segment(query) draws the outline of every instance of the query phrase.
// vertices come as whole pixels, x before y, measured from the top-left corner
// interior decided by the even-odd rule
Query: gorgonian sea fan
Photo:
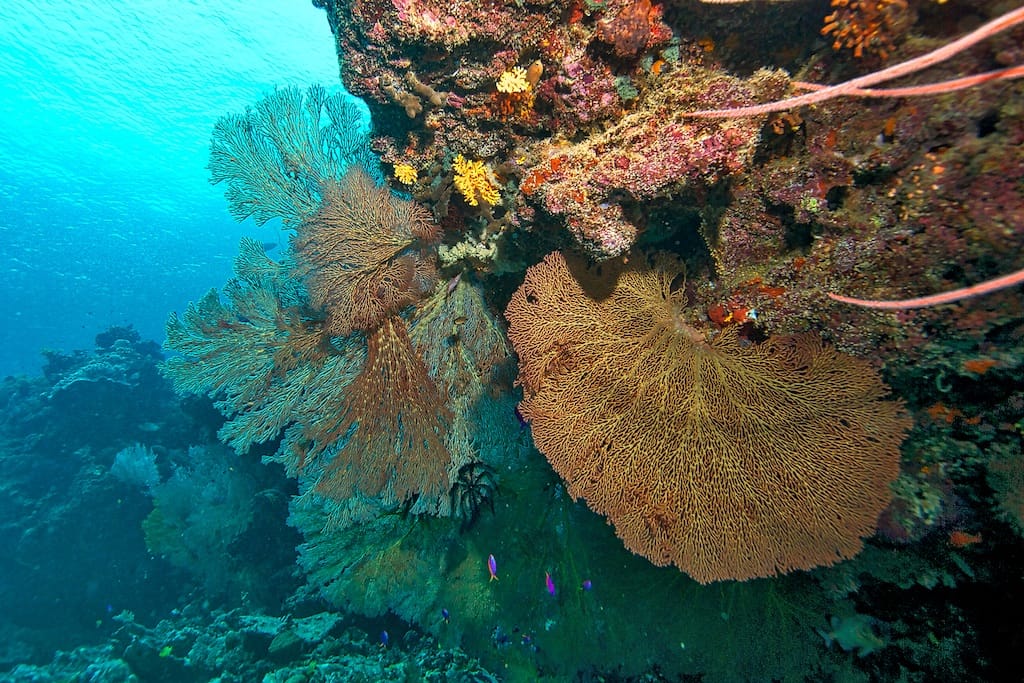
[[[572,268],[561,253],[553,253],[531,269],[508,305],[509,336],[520,358],[521,414],[530,422],[535,443],[567,483],[571,496],[584,498],[593,510],[608,517],[627,547],[658,565],[674,564],[700,582],[761,577],[835,563],[858,553],[890,498],[889,483],[898,475],[899,447],[911,423],[900,402],[888,399],[889,390],[869,363],[833,350],[814,333],[772,338],[760,344],[744,344],[734,327],[710,340],[686,322],[681,298],[670,286],[678,271],[669,264],[651,265],[638,258],[614,273],[606,263],[601,282],[583,268]]]
[[[333,335],[344,336],[355,330],[372,331],[388,318],[430,294],[436,281],[436,270],[433,252],[427,248],[439,239],[440,230],[423,207],[395,195],[385,186],[378,186],[359,166],[353,166],[339,182],[331,182],[325,187],[323,204],[313,216],[299,225],[293,241],[296,264],[295,273],[306,282],[313,305],[326,311],[326,329]]]

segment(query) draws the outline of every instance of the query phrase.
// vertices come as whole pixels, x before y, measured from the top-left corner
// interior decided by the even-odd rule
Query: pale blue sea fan
[[[351,165],[360,165],[379,184],[384,182],[379,162],[369,147],[369,131],[367,115],[357,99],[341,91],[330,94],[321,86],[314,85],[304,91],[295,87],[279,88],[242,114],[226,115],[217,121],[212,135],[209,167],[212,183],[227,182],[226,195],[231,215],[240,221],[250,217],[260,226],[272,219],[281,217],[286,227],[293,227],[313,215],[320,206],[323,189],[328,183],[340,180]]]
[[[160,477],[156,462],[156,456],[152,449],[139,443],[135,443],[124,448],[115,455],[111,468],[111,473],[125,483],[147,489],[151,489],[160,482]]]

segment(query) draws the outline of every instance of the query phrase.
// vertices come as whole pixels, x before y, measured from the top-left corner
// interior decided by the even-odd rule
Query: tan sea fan
[[[432,290],[436,280],[434,257],[425,247],[437,241],[440,231],[423,207],[395,195],[386,187],[379,187],[358,166],[352,166],[340,182],[325,187],[323,204],[316,214],[298,226],[293,242],[297,265],[296,272],[307,284],[313,305],[326,311],[326,329],[331,335],[344,336],[355,330],[372,331],[387,318],[422,298]]]
[[[890,497],[889,484],[898,474],[899,446],[910,424],[900,402],[887,399],[889,390],[868,363],[835,351],[814,334],[774,337],[761,344],[746,343],[732,327],[710,340],[686,321],[681,296],[671,286],[679,268],[635,262],[616,271],[605,264],[600,283],[591,271],[571,266],[559,252],[530,269],[506,310],[510,338],[520,358],[521,414],[530,422],[536,444],[567,483],[571,496],[584,498],[592,509],[608,517],[627,547],[658,565],[674,564],[702,583],[725,579],[743,580],[829,564],[856,555]]]
[[[420,496],[433,499],[447,492],[450,484],[447,472],[451,459],[444,443],[451,416],[423,361],[413,349],[404,320],[395,316],[385,320],[367,338],[367,358],[363,369],[348,388],[341,406],[307,427],[304,435],[312,442],[308,452],[301,454],[300,470],[313,461],[320,472],[316,492],[342,501],[357,492],[371,496],[380,495],[388,505]]]

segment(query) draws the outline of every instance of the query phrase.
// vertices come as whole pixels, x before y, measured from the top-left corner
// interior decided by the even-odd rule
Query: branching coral
[[[399,502],[419,495],[434,499],[447,492],[449,455],[445,443],[449,414],[423,362],[413,350],[404,321],[396,317],[385,320],[367,337],[368,350],[365,366],[350,387],[339,413],[323,415],[306,427],[305,436],[314,442],[303,456],[303,467],[318,459],[317,470],[322,471],[316,491],[341,500],[357,492],[371,496],[382,494],[386,502]]]
[[[511,388],[514,372],[511,348],[500,324],[489,310],[480,287],[464,276],[452,283],[440,285],[432,296],[421,303],[414,312],[410,324],[410,336],[414,347],[429,369],[434,384],[440,390],[447,417],[446,446],[451,459],[448,471],[449,479],[454,483],[464,467],[485,457],[490,465],[498,465],[498,455],[489,444],[489,438],[481,435],[481,426],[497,398]],[[450,498],[438,501],[439,513],[458,512],[448,506],[453,502]]]
[[[307,282],[313,304],[325,312],[327,333],[344,336],[358,330],[366,333],[367,359],[338,410],[307,423],[303,436],[311,442],[309,449],[297,448],[299,471],[314,463],[319,474],[318,492],[340,499],[357,492],[395,502],[421,495],[432,500],[447,490],[449,457],[445,447],[447,412],[422,360],[412,348],[405,322],[396,314],[431,291],[435,282],[434,255],[426,246],[437,238],[437,229],[423,208],[393,195],[387,188],[377,186],[359,169],[353,168],[339,184],[328,186],[320,212],[299,226],[293,244],[298,274]]]
[[[827,564],[856,555],[890,497],[888,486],[898,472],[899,446],[910,423],[898,402],[885,400],[889,391],[869,364],[835,352],[812,334],[772,338],[759,345],[744,344],[733,326],[709,341],[685,320],[681,294],[671,287],[676,269],[637,263],[602,275],[615,284],[610,290],[568,262],[556,252],[532,269],[508,306],[509,334],[519,356],[524,397],[519,410],[532,425],[534,441],[566,481],[571,495],[585,498],[592,509],[609,517],[627,547],[659,565],[673,563],[701,582],[759,577]]]
[[[411,119],[419,115],[423,110],[422,102],[419,97],[401,88],[394,85],[386,79],[382,79],[381,91],[389,97],[389,99],[403,108],[407,116]]]
[[[385,94],[395,103],[401,106],[409,118],[414,118],[423,112],[425,102],[436,108],[443,107],[450,97],[450,93],[439,92],[422,82],[413,71],[406,71],[403,81],[413,92],[408,92],[397,85],[389,78],[381,78],[381,91]]]
[[[245,238],[235,265],[236,277],[225,284],[223,301],[215,289],[190,306],[181,317],[173,313],[168,319],[166,348],[179,354],[168,359],[163,368],[179,393],[211,394],[229,419],[221,430],[221,438],[241,453],[247,451],[252,444],[270,441],[302,412],[301,404],[309,398],[303,387],[316,376],[328,387],[346,386],[353,376],[350,363],[358,366],[359,354],[342,355],[323,332],[323,319],[308,306],[301,288],[287,277],[287,267],[268,259],[258,241]]]
[[[168,322],[168,348],[183,354],[167,361],[166,370],[180,392],[219,395],[218,405],[230,418],[221,431],[221,438],[240,451],[272,439],[291,424],[274,459],[283,463],[290,475],[305,474],[317,481],[320,494],[344,498],[356,491],[391,504],[417,496],[446,498],[448,487],[444,402],[417,353],[412,349],[403,320],[395,317],[384,318],[367,335],[365,354],[355,338],[331,338],[320,315],[308,304],[285,305],[289,298],[303,291],[280,265],[273,277],[256,273],[274,271],[275,264],[260,253],[262,260],[252,263],[259,245],[248,240],[248,258],[240,258],[239,278],[228,283],[226,305],[213,291],[180,319],[173,315]],[[281,277],[276,287],[267,283]]]
[[[234,144],[214,146],[211,164],[214,182],[226,180],[236,216],[282,217],[296,225],[292,256],[282,265],[269,260],[256,242],[245,240],[234,278],[225,289],[227,304],[213,291],[180,319],[173,315],[168,322],[168,347],[183,354],[168,361],[167,370],[178,390],[222,396],[218,406],[230,417],[220,436],[240,451],[284,433],[280,449],[271,459],[282,462],[288,473],[315,482],[319,493],[341,499],[358,493],[388,505],[420,498],[419,511],[438,510],[449,489],[445,401],[411,343],[401,311],[431,293],[435,283],[434,243],[439,231],[423,209],[380,186],[370,174],[378,168],[369,152],[368,139],[354,122],[343,131],[318,126],[321,107],[339,122],[344,101],[325,99],[321,90],[311,89],[303,111],[300,91],[281,91],[263,103],[257,118],[231,117],[221,122],[220,137],[235,133]],[[242,164],[233,154],[238,151],[276,149],[279,156],[250,154]]]
[[[466,413],[474,402],[479,401],[483,395],[494,394],[511,385],[514,363],[510,345],[504,334],[503,328],[490,311],[482,287],[468,276],[461,276],[455,281],[438,287],[434,294],[419,305],[414,313],[410,326],[413,343],[436,376],[435,380],[445,392],[449,401],[456,404],[466,401],[460,413]]]

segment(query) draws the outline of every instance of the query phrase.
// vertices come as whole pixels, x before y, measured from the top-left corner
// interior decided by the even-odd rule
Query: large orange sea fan
[[[613,273],[606,263],[601,282],[582,268],[571,268],[561,253],[552,253],[531,269],[507,308],[509,336],[520,358],[521,413],[531,424],[535,443],[567,483],[571,496],[584,498],[592,509],[607,516],[628,548],[659,565],[673,563],[702,583],[725,579],[743,580],[829,564],[856,555],[890,498],[889,484],[898,474],[899,446],[911,422],[898,401],[888,400],[889,390],[869,364],[825,346],[816,334],[774,337],[761,344],[748,344],[729,328],[710,341],[686,321],[681,299],[671,288],[676,269],[634,263]]]

